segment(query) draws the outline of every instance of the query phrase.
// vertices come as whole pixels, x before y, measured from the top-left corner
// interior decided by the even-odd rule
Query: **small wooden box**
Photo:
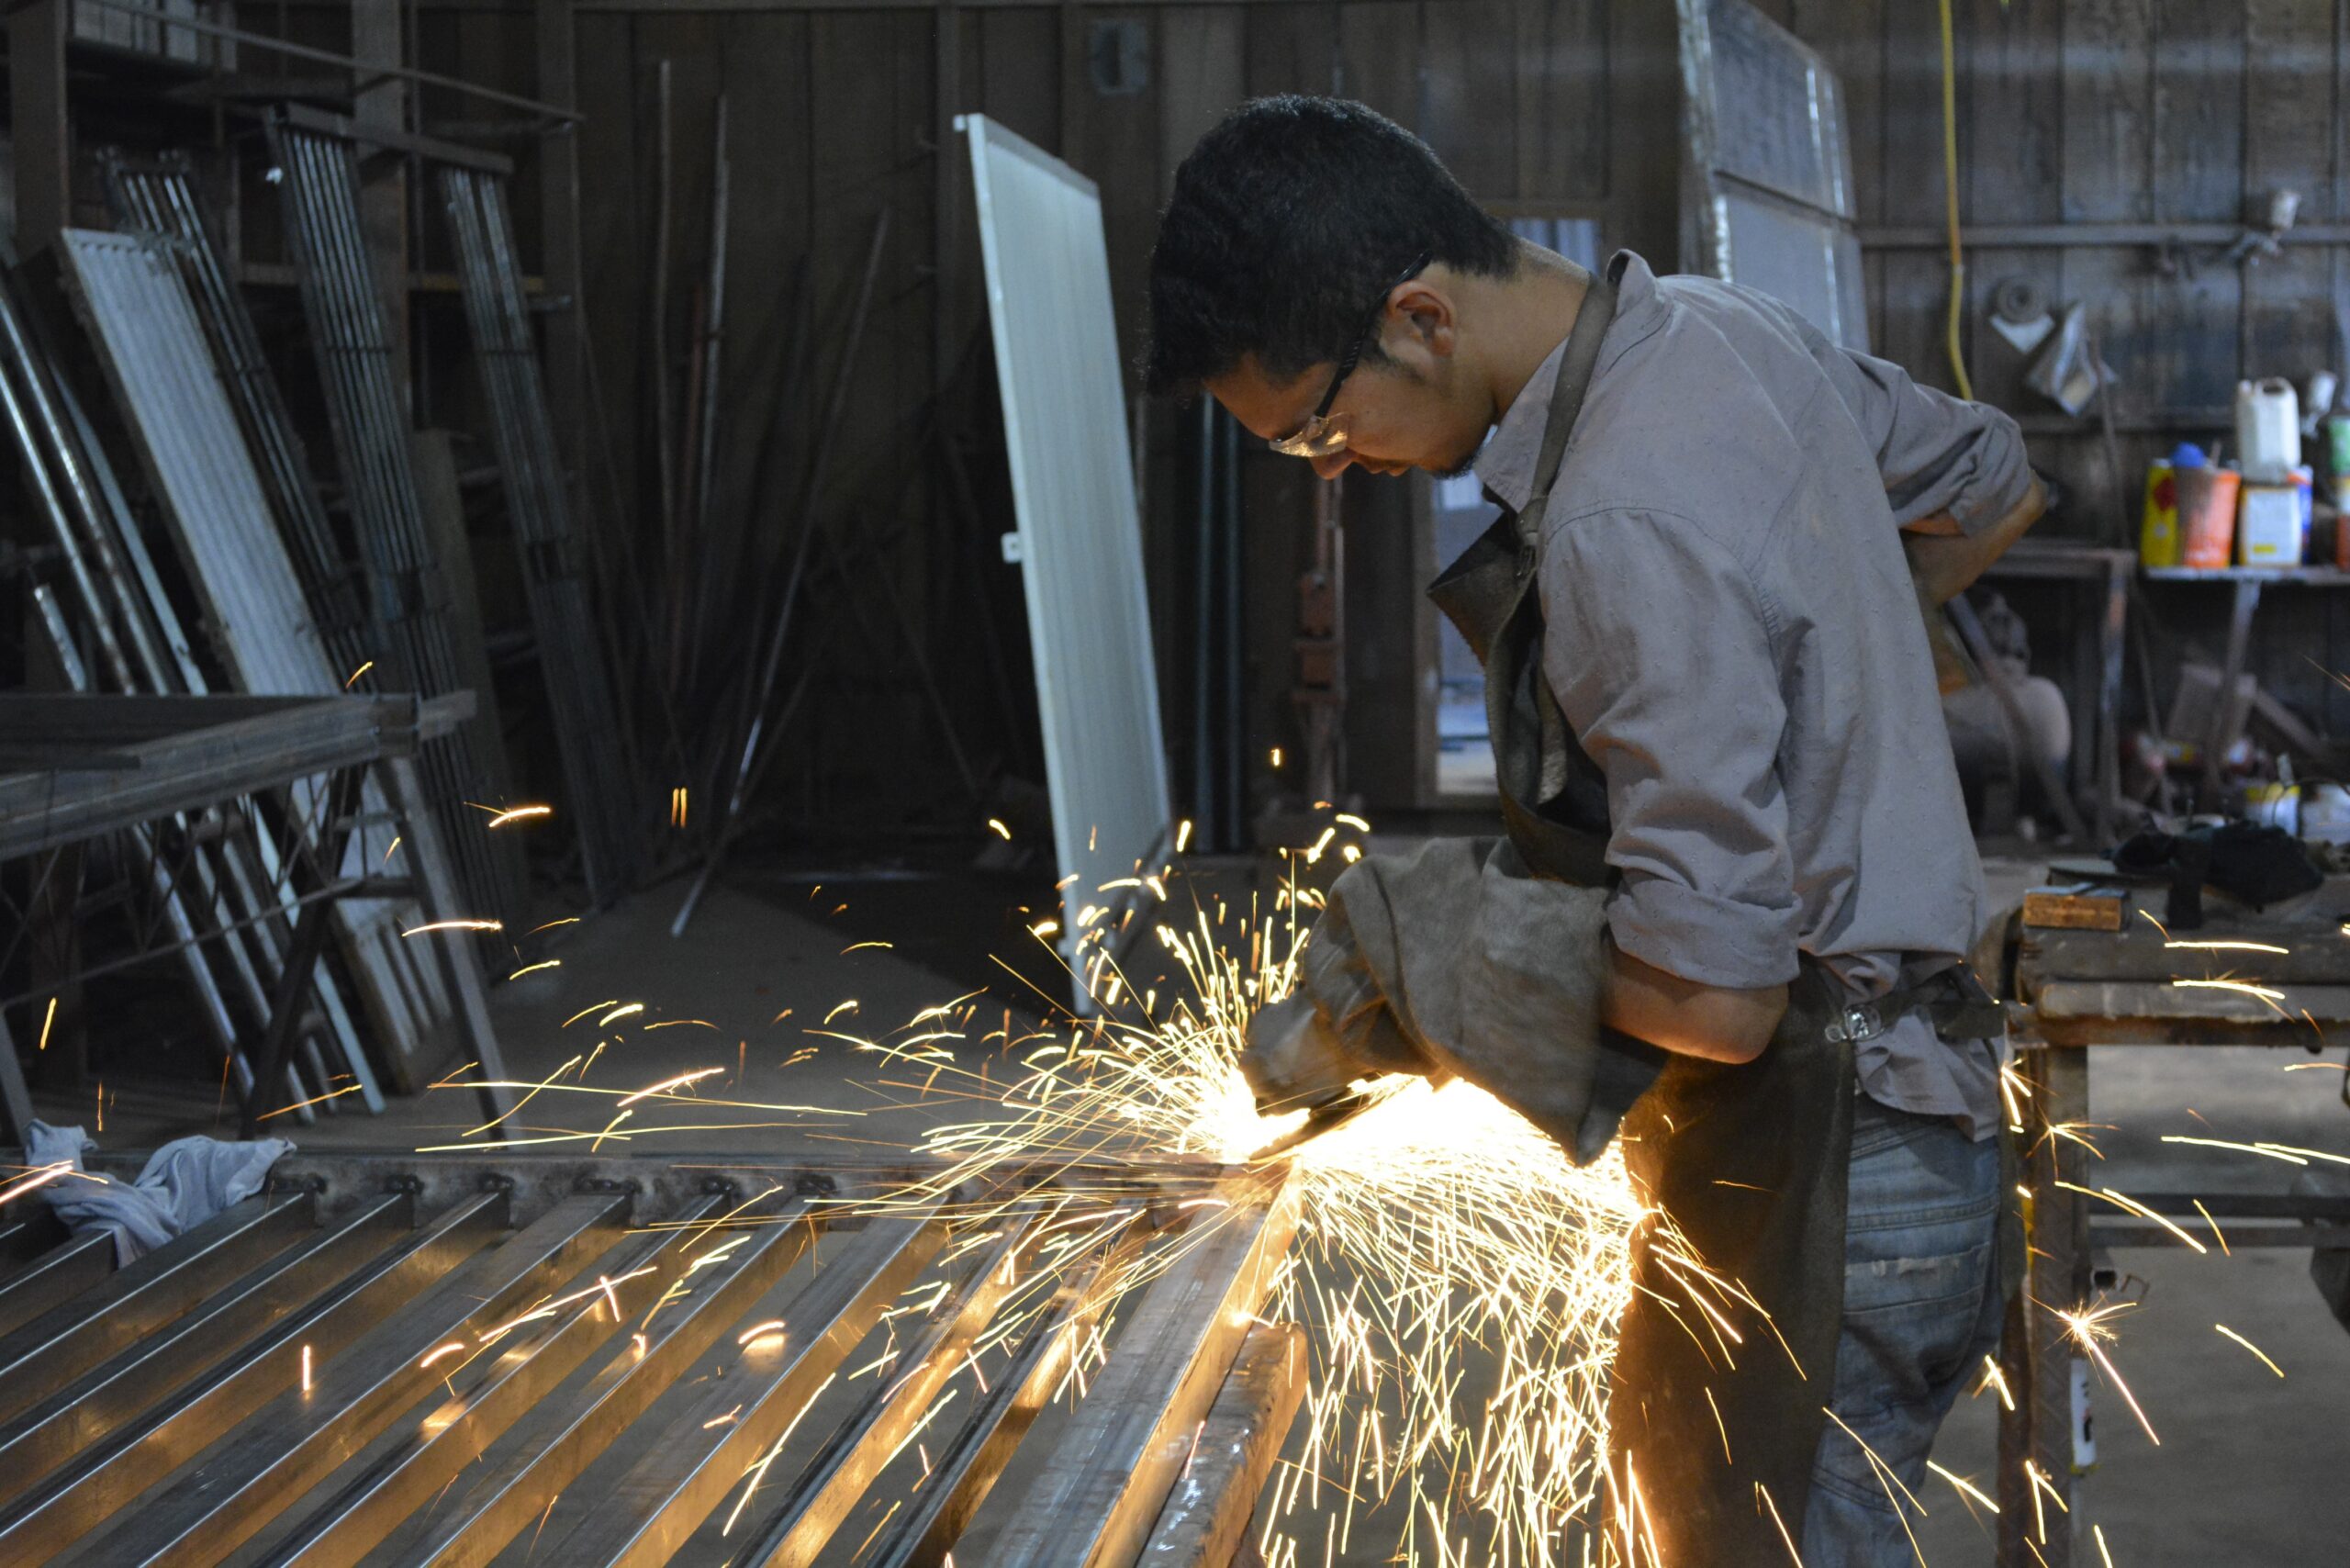
[[[2023,895],[2021,923],[2028,927],[2091,930],[2119,933],[2122,929],[2127,907],[2126,898],[2119,890],[2051,887],[2030,890]]]

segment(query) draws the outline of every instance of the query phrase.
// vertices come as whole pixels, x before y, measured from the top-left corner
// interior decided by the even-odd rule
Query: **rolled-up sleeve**
[[[1947,512],[1970,535],[1987,526],[2021,501],[2032,480],[2022,437],[2013,419],[1998,409],[1917,385],[1901,366],[1824,342],[1812,345],[1819,361],[1874,451],[1896,521],[1902,527]]]
[[[1692,521],[1647,511],[1613,510],[1578,516],[1554,531],[1544,552],[1545,669],[1569,722],[1606,779],[1612,823],[1608,859],[1623,874],[1607,913],[1617,946],[1642,961],[1697,983],[1746,990],[1781,983],[1796,976],[1800,925],[1777,755],[1786,720],[1767,610],[1743,566]]]

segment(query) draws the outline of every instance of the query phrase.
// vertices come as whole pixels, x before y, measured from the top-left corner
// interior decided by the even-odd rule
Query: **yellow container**
[[[2176,471],[2168,458],[2149,464],[2143,502],[2140,553],[2143,566],[2149,567],[2177,566],[2181,561],[2181,554]]]

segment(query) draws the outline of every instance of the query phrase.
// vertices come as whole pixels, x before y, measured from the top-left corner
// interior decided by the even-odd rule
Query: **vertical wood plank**
[[[1167,189],[1171,189],[1174,173],[1198,140],[1244,99],[1248,56],[1242,6],[1222,5],[1168,7],[1160,33],[1161,88],[1158,98],[1160,116],[1160,166]]]
[[[2244,211],[2245,0],[2165,0],[2156,17],[2154,125],[2152,204],[2158,218],[2231,222]],[[2221,407],[2231,401],[2239,369],[2242,273],[2215,259],[2154,292],[2154,308],[2165,326],[2151,340],[2131,398],[2141,405],[2160,409]]]
[[[1423,8],[1420,133],[1472,196],[1488,202],[1517,197],[1517,73],[1514,61],[1517,26],[1508,0],[1444,0]]]
[[[1604,88],[1608,60],[1607,11],[1602,0],[1513,0],[1516,28],[1516,196],[1523,201],[1585,202],[1602,199],[1608,194],[1609,122]]]
[[[1842,92],[1858,219],[1863,226],[1884,222],[1884,7],[1874,0],[1796,0],[1794,30],[1826,59],[1839,79]],[[1863,274],[1872,345],[1883,344],[1884,257],[1879,252],[1863,255]]]
[[[1606,0],[1608,53],[1606,95],[1610,123],[1607,244],[1638,252],[1661,274],[1677,270],[1682,138],[1676,23],[1673,7],[1654,0]]]
[[[2066,221],[2142,221],[2153,218],[2153,53],[2155,9],[2151,0],[2090,0],[2065,9],[2062,86],[2065,107],[2062,217]],[[2143,407],[2136,375],[2140,346],[2156,324],[2147,318],[2148,262],[2143,252],[2121,247],[2079,247],[2061,252],[2062,300],[2082,302],[2104,357],[2124,382],[2115,396],[2120,410]],[[2114,480],[2091,426],[2056,444],[2051,454],[2054,474],[2076,497],[2070,512],[2092,518],[2110,517],[2117,500]]]
[[[1885,163],[1880,208],[1887,224],[1942,227],[1945,219],[1941,45],[1938,12],[1930,4],[1884,8],[1883,144]],[[1954,391],[1955,382],[1945,349],[1945,325],[1950,278],[1947,258],[1938,252],[1908,251],[1886,254],[1881,267],[1881,330],[1871,341],[1876,353],[1904,366],[1919,384]],[[1964,17],[1955,18],[1962,50],[1965,43]]]
[[[631,549],[641,549],[653,535],[643,477],[640,382],[637,372],[643,341],[645,244],[643,220],[651,209],[641,151],[632,17],[623,14],[588,12],[574,16],[579,101],[605,106],[581,122],[576,134],[580,167],[602,176],[582,179],[579,211],[584,347],[592,363],[586,417],[593,445],[584,453],[587,484],[604,492],[604,513],[619,525]]]
[[[1247,88],[1250,98],[1281,93],[1331,94],[1337,82],[1337,6],[1333,4],[1250,5],[1243,6],[1247,19]]]
[[[966,22],[978,29],[981,93],[979,106],[987,115],[1048,151],[1059,152],[1061,76],[1059,62],[1059,16],[1053,6],[975,10]]]
[[[1968,224],[2053,223],[2062,219],[2064,107],[2061,77],[2063,12],[2057,6],[2005,5],[2001,0],[1967,0],[1972,44],[1961,108],[1969,135],[1962,196]],[[2010,278],[2031,285],[2053,305],[2061,304],[2062,269],[2059,253],[2049,249],[1972,252],[1969,260],[1970,373],[1977,398],[2019,414],[2041,405],[2021,383],[2031,360],[1987,325],[1995,292]]]
[[[1337,8],[1338,86],[1344,96],[1359,100],[1409,129],[1416,129],[1419,102],[1421,6],[1415,0],[1366,0]]]
[[[2244,0],[2244,197],[2255,203],[2278,187],[2300,192],[2302,221],[2334,220],[2333,141],[2341,90],[2335,62],[2335,0]],[[2286,375],[2299,383],[2314,368],[2341,367],[2342,347],[2333,321],[2333,273],[2335,253],[2332,248],[2288,246],[2248,269],[2244,276],[2244,375]]]

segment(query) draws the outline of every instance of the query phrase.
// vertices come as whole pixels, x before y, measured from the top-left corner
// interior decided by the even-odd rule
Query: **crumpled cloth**
[[[231,1143],[200,1136],[173,1140],[156,1150],[133,1183],[101,1175],[52,1182],[39,1190],[59,1217],[74,1235],[100,1227],[112,1232],[119,1267],[260,1192],[276,1160],[296,1146],[282,1137]],[[27,1163],[36,1168],[66,1160],[79,1172],[84,1152],[99,1147],[79,1126],[57,1127],[35,1120],[27,1129]]]
[[[1406,1070],[1456,1075],[1485,1090],[1551,1137],[1578,1165],[1592,1162],[1607,1148],[1626,1113],[1655,1080],[1664,1053],[1600,1023],[1606,890],[1534,877],[1507,839],[1435,839],[1407,853],[1369,855],[1337,877],[1302,958],[1301,989],[1325,1012],[1350,1052],[1368,1061],[1422,1064]]]

